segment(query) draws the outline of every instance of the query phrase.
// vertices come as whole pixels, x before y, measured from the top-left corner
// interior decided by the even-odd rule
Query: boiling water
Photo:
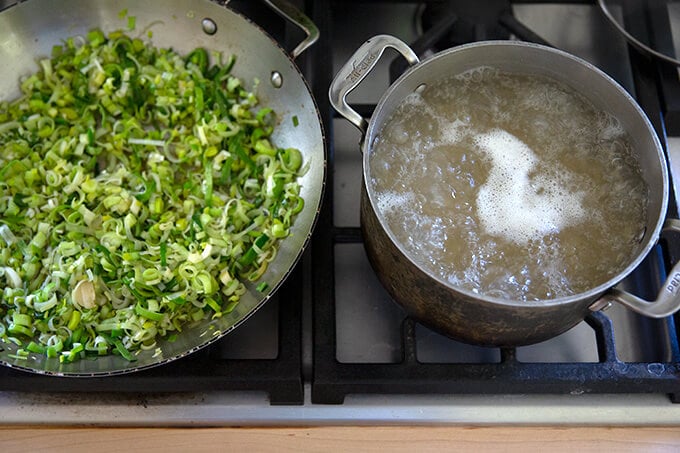
[[[371,145],[369,185],[392,233],[419,265],[454,285],[482,294],[512,299],[541,300],[576,294],[608,281],[631,261],[644,231],[648,191],[625,132],[616,119],[598,109],[567,86],[543,77],[505,73],[489,68],[480,68],[430,86],[407,97],[390,117]]]

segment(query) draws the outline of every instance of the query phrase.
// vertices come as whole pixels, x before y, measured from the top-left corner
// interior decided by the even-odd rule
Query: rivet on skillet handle
[[[295,59],[319,39],[319,31],[316,25],[305,15],[294,6],[285,0],[264,0],[275,12],[289,21],[296,25],[304,31],[307,36],[291,53],[291,57]]]
[[[335,77],[329,88],[329,99],[334,108],[365,135],[369,122],[347,104],[346,97],[370,72],[374,68],[384,51],[389,47],[398,51],[407,61],[412,66],[418,64],[419,60],[417,56],[404,42],[390,35],[378,35],[371,38],[358,48],[349,60],[340,70]]]
[[[614,288],[609,291],[597,301],[590,306],[590,310],[595,311],[605,308],[613,302],[619,303],[636,312],[648,317],[657,318],[663,318],[671,315],[680,309],[680,262],[677,262],[669,273],[658,294],[656,300],[652,301],[647,301],[624,291]],[[670,219],[665,222],[663,229],[663,233],[680,233],[680,220],[674,219]]]

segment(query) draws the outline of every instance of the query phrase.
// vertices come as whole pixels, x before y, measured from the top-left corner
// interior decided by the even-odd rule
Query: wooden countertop
[[[331,452],[338,451],[399,452],[404,451],[421,453],[446,451],[503,452],[563,451],[582,452],[680,452],[680,427],[601,427],[587,428],[565,427],[453,427],[321,427],[299,428],[81,428],[0,427],[0,451],[4,453],[31,451],[105,452],[110,451],[122,452],[135,451],[153,452],[186,451],[229,451],[253,453],[262,451],[293,452]]]

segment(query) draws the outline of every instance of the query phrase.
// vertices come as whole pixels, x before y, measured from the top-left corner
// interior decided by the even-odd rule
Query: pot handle
[[[304,31],[306,38],[301,42],[297,46],[291,53],[292,59],[295,59],[319,39],[319,31],[317,26],[304,14],[292,4],[285,0],[264,0],[277,14],[294,24]]]
[[[417,56],[404,42],[390,35],[378,35],[371,38],[359,47],[348,61],[336,75],[329,88],[329,99],[334,108],[365,135],[369,122],[349,106],[346,100],[346,96],[359,85],[375,66],[385,50],[390,47],[398,51],[407,61],[411,65],[419,64],[419,60]]]
[[[613,301],[619,303],[636,312],[648,317],[657,318],[663,318],[671,315],[680,309],[680,261],[673,266],[669,273],[657,296],[656,300],[652,301],[647,301],[624,291],[614,288],[589,307],[591,311],[596,311],[609,307]],[[665,233],[671,232],[680,233],[680,220],[676,219],[667,219],[662,230]]]

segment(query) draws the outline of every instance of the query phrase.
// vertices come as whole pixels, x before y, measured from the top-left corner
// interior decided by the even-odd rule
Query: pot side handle
[[[306,38],[301,42],[297,46],[291,53],[292,59],[295,59],[319,39],[319,31],[317,26],[304,14],[293,5],[285,0],[264,0],[277,14],[294,24],[304,31]]]
[[[680,309],[680,261],[673,266],[654,301],[647,301],[624,291],[614,288],[589,307],[593,312],[607,307],[613,302],[619,303],[636,312],[648,317],[657,318],[663,318],[671,315]],[[680,233],[680,220],[674,219],[667,219],[662,230],[665,233],[673,232]]]
[[[388,48],[392,48],[398,51],[407,61],[411,65],[419,64],[419,60],[416,54],[403,42],[397,38],[389,35],[376,35],[368,40],[358,48],[352,56],[336,75],[329,88],[329,99],[335,110],[358,128],[365,135],[369,122],[347,104],[346,97],[371,71],[375,66],[383,53]]]

